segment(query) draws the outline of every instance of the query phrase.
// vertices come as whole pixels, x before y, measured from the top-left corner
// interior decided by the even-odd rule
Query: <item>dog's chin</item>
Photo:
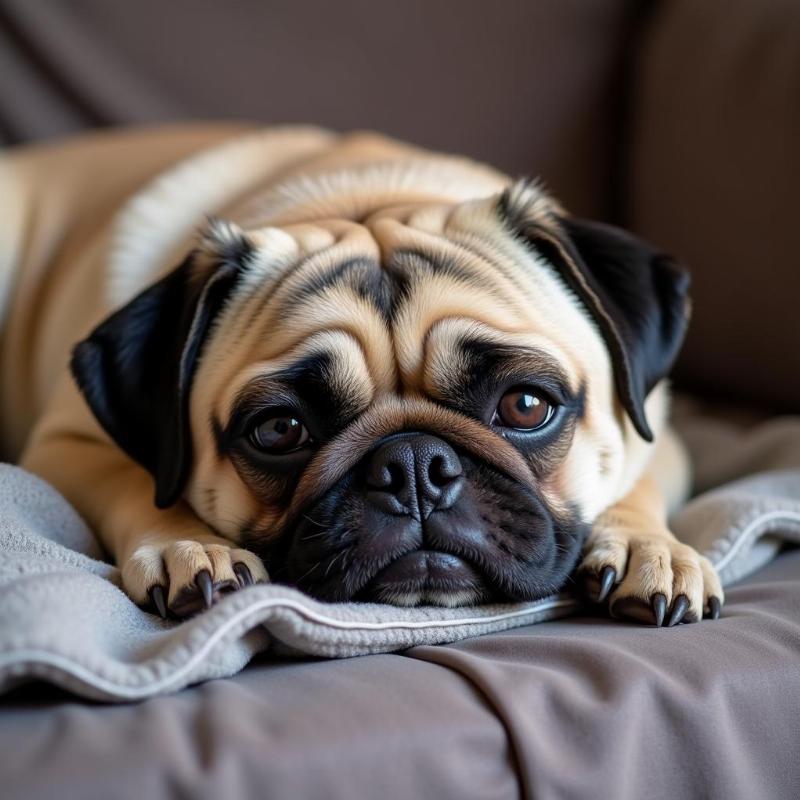
[[[485,599],[488,593],[482,577],[475,568],[458,556],[432,550],[416,550],[398,558],[378,573],[361,592],[358,599],[367,601],[371,600],[402,606],[428,605],[454,607],[478,603]]]

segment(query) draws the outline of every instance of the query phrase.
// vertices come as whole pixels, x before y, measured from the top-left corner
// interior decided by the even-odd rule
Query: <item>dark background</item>
[[[280,1],[234,0],[0,0],[0,136],[6,145],[58,137],[96,127],[190,119],[234,118],[272,123],[307,122],[341,129],[372,128],[428,147],[467,154],[516,174],[537,175],[574,213],[603,218],[631,228],[682,257],[693,269],[695,311],[689,339],[677,372],[679,384],[721,399],[752,402],[771,410],[800,410],[800,335],[797,322],[800,263],[800,3],[795,0],[528,0]]]

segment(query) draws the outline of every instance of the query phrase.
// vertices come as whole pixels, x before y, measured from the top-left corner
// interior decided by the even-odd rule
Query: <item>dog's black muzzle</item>
[[[299,520],[282,539],[281,552],[268,557],[268,565],[276,580],[284,580],[323,600],[377,600],[404,605],[430,604],[455,605],[491,599],[534,599],[554,591],[566,578],[577,556],[575,521],[566,527],[553,517],[540,497],[480,458],[457,452],[443,437],[421,432],[399,432],[380,441],[344,478],[302,514]]]

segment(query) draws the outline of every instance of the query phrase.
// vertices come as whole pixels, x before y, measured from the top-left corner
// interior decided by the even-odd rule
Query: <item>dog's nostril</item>
[[[431,483],[438,488],[442,488],[446,486],[461,475],[462,469],[460,459],[456,458],[446,458],[440,455],[432,457],[428,467],[428,476]]]
[[[402,466],[394,463],[389,463],[385,470],[389,479],[381,488],[391,493],[395,494],[402,490],[406,483],[405,471]]]
[[[367,483],[370,488],[395,494],[401,491],[407,483],[406,470],[398,461],[389,460],[378,458],[371,462],[367,475]]]

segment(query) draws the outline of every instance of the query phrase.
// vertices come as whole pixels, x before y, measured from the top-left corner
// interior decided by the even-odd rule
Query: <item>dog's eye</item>
[[[554,410],[553,406],[540,395],[530,389],[522,388],[507,392],[502,398],[498,406],[495,419],[496,424],[516,429],[527,430],[533,430],[543,427],[552,417]]]
[[[262,421],[252,428],[249,434],[249,438],[253,446],[264,452],[277,455],[289,453],[299,449],[310,440],[308,431],[301,421],[289,415],[273,417]]]

